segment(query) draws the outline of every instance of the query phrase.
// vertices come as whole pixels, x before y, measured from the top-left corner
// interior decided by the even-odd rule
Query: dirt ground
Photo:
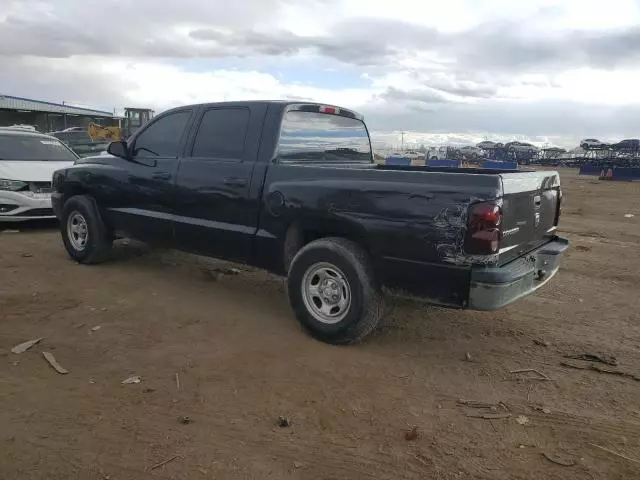
[[[566,202],[560,229],[573,243],[558,276],[533,296],[498,312],[453,311],[398,299],[389,302],[384,326],[364,344],[337,348],[313,340],[300,330],[290,311],[282,280],[260,271],[223,271],[228,264],[166,251],[149,251],[137,244],[119,245],[114,262],[92,267],[76,265],[65,254],[55,224],[20,227],[20,233],[0,232],[0,479],[113,479],[382,479],[632,479],[640,477],[640,379],[560,365],[562,361],[640,375],[640,183],[608,183],[562,171]],[[565,359],[565,355],[615,355],[620,365]],[[19,356],[10,352],[14,344],[42,336],[42,342]],[[45,362],[43,352],[48,350],[69,373],[61,376]],[[495,404],[492,410],[458,404],[460,399]],[[520,369],[536,369],[550,380],[529,379],[536,373],[510,373]],[[135,374],[142,378],[139,384],[120,383]],[[292,422],[287,428],[276,425],[280,415]],[[409,433],[416,426],[417,439]]]

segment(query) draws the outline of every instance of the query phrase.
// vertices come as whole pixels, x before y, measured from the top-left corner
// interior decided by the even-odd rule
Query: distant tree
[[[421,144],[418,150],[418,152],[425,154],[427,151],[427,150],[424,144]]]

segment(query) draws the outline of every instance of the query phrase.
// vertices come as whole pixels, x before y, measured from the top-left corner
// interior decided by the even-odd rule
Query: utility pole
[[[404,136],[405,132],[403,131],[401,131],[401,152],[404,152]]]

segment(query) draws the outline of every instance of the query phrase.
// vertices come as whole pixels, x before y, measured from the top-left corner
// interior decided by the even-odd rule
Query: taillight
[[[502,221],[502,212],[499,205],[495,203],[480,203],[471,206],[468,211],[467,232],[466,230],[464,249],[466,253],[481,255],[494,254],[498,252],[502,233],[501,227]]]
[[[319,110],[321,113],[332,114],[340,114],[340,112],[338,108],[329,106],[321,106],[320,105]]]

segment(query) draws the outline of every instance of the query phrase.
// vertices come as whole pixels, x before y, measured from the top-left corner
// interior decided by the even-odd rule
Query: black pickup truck
[[[279,101],[253,101],[192,105],[169,110],[154,118],[127,141],[110,143],[108,155],[79,159],[73,166],[54,172],[52,201],[67,252],[76,261],[89,264],[104,261],[117,235],[256,266],[288,277],[288,297],[298,320],[316,338],[333,343],[351,343],[373,331],[383,312],[382,286],[451,307],[487,310],[500,308],[536,290],[555,274],[569,242],[555,235],[561,209],[560,179],[556,171],[514,171],[388,166],[374,164],[369,134],[361,116],[347,109],[325,105]]]

